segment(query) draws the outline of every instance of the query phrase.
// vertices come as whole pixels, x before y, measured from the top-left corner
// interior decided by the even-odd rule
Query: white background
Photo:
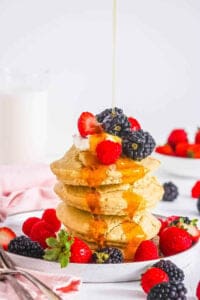
[[[72,134],[76,132],[76,120],[81,111],[90,111],[96,113],[105,108],[111,107],[112,15],[112,0],[0,0],[0,66],[11,68],[26,72],[42,72],[46,70],[50,70],[48,112],[48,128],[47,153],[61,155],[72,142]],[[127,114],[137,117],[144,129],[150,131],[157,141],[164,140],[169,131],[175,127],[183,127],[192,133],[199,124],[200,68],[200,0],[118,0],[117,64],[117,94],[116,105],[123,108]]]

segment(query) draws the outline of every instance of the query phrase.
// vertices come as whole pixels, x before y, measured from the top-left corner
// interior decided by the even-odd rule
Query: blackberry
[[[175,265],[172,261],[168,260],[160,260],[160,261],[154,264],[153,267],[156,267],[161,269],[165,272],[166,272],[168,276],[170,281],[173,282],[181,282],[183,281],[185,276],[183,271]]]
[[[183,283],[177,282],[179,283],[169,282],[164,282],[156,285],[152,288],[147,296],[147,300],[158,300],[160,299],[165,300],[186,300],[187,289],[185,287]]]
[[[9,245],[8,246],[8,250],[9,252],[25,256],[36,258],[42,258],[44,254],[44,250],[43,249],[38,242],[33,241],[29,238],[25,236],[22,235],[22,236],[17,237],[10,241]]]
[[[200,198],[198,198],[197,203],[197,208],[200,214]]]
[[[143,159],[151,154],[156,144],[153,138],[149,133],[142,130],[137,130],[139,131],[133,131],[127,134],[126,137],[122,138],[122,145],[123,153],[127,156],[135,160],[139,160]]]
[[[167,182],[163,184],[164,192],[164,194],[162,200],[165,201],[173,201],[177,198],[179,194],[177,186],[173,183],[171,182]]]
[[[129,132],[131,131],[131,126],[128,120],[128,117],[124,114],[122,109],[115,107],[116,108],[107,109],[102,112],[101,113],[96,115],[96,118],[99,123],[101,123],[102,127],[103,128],[105,132],[121,137],[125,135]]]
[[[189,225],[194,222],[192,220],[191,221],[189,217],[184,217],[180,216],[180,217],[176,219],[169,224],[171,226],[176,225],[180,223]]]
[[[92,261],[96,263],[107,263],[105,264],[114,263],[122,263],[124,260],[124,258],[121,250],[117,248],[111,247],[104,247],[106,248],[99,249],[94,252],[92,257]]]

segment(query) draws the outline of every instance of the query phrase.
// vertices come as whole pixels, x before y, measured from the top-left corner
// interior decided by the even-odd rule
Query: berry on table
[[[172,148],[169,144],[166,144],[162,146],[157,146],[155,150],[155,152],[166,155],[169,155],[174,156],[175,154],[174,150]]]
[[[97,145],[96,149],[96,153],[99,160],[102,164],[109,165],[115,163],[120,156],[122,151],[122,148],[120,143],[118,143],[108,140],[104,140]]]
[[[178,283],[172,282],[164,282],[154,286],[150,291],[147,297],[147,300],[155,300],[159,299],[166,300],[170,299],[171,300],[186,300],[187,289],[185,287],[183,283],[179,282]]]
[[[200,180],[196,182],[192,188],[191,192],[191,196],[194,198],[199,198],[200,196]]]
[[[113,247],[104,247],[106,248],[98,249],[93,253],[92,257],[92,261],[95,263],[107,263],[105,264],[114,263],[122,263],[124,260],[124,258],[121,250],[117,248]]]
[[[150,290],[156,285],[163,282],[169,282],[169,278],[165,271],[161,270],[162,269],[155,267],[151,267],[153,268],[149,268],[146,272],[141,275],[141,285],[145,293],[149,293]]]
[[[140,123],[137,121],[138,120],[132,117],[129,117],[128,120],[130,124],[131,128],[132,131],[136,131],[141,129],[141,127]]]
[[[169,279],[169,281],[176,282],[182,282],[184,279],[184,272],[173,263],[172,261],[168,260],[163,260],[163,259],[158,262],[154,264],[153,263],[153,267],[159,268],[163,270],[168,275]]]
[[[8,246],[8,250],[9,252],[25,256],[36,258],[42,258],[44,254],[44,250],[43,249],[38,242],[34,241],[33,241],[28,237],[21,235],[23,236],[19,236],[10,241],[9,245]]]
[[[29,236],[33,225],[38,222],[42,220],[41,219],[37,217],[31,217],[27,219],[26,219],[22,225],[22,229],[23,233],[27,235],[28,236]]]
[[[56,210],[52,208],[48,208],[50,209],[47,209],[43,212],[42,219],[43,220],[50,225],[51,225],[52,229],[52,231],[56,232],[60,229],[61,225],[60,219],[59,221],[56,215]]]
[[[162,200],[165,201],[171,201],[175,200],[178,196],[179,194],[177,186],[172,182],[167,182],[163,184],[164,192]]]
[[[16,234],[15,233],[11,228],[7,227],[0,227],[0,246],[2,246],[4,250],[7,250],[8,249],[8,245],[10,241],[16,237]]]
[[[80,116],[78,120],[78,128],[79,132],[82,137],[85,137],[92,134],[99,133],[103,130],[102,129],[100,125],[97,121],[95,116],[92,113],[88,112],[83,112]]]
[[[134,260],[135,261],[142,261],[155,259],[159,258],[159,253],[158,248],[154,242],[150,240],[145,240],[147,241],[142,241],[137,249],[135,253]]]
[[[183,129],[176,129],[172,130],[168,137],[167,142],[168,144],[172,146],[173,150],[177,144],[180,143],[188,143],[188,139],[186,131]]]
[[[197,286],[196,293],[197,299],[200,300],[200,281],[199,281]]]

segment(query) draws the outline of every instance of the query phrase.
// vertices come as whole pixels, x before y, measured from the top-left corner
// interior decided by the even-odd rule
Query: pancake
[[[68,185],[96,187],[102,185],[121,184],[128,183],[132,183],[143,177],[148,173],[156,170],[159,166],[160,162],[154,158],[148,157],[144,159],[139,162],[126,157],[120,157],[115,164],[109,165],[109,166],[100,164],[97,159],[96,156],[89,151],[81,151],[74,146],[72,146],[69,150],[64,156],[64,157],[56,161],[51,164],[51,169],[53,173],[57,176],[57,179]]]
[[[127,215],[132,216],[139,211],[147,209],[151,209],[155,207],[158,201],[162,198],[163,192],[163,187],[159,183],[156,177],[147,176],[131,184],[108,185],[100,186],[94,189],[89,187],[79,186],[66,185],[61,182],[57,183],[54,189],[56,193],[63,201],[72,206],[83,210],[91,212],[95,214],[116,215]]]

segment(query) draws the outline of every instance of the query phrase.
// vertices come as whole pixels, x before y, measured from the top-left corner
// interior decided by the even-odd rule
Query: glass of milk
[[[13,72],[3,69],[5,70],[0,70],[0,164],[27,163],[40,162],[44,160],[45,154],[46,139],[47,135],[46,129],[47,123],[47,97],[48,95],[47,86],[45,87],[45,82],[47,77],[47,73],[37,74],[19,74],[19,72]]]

